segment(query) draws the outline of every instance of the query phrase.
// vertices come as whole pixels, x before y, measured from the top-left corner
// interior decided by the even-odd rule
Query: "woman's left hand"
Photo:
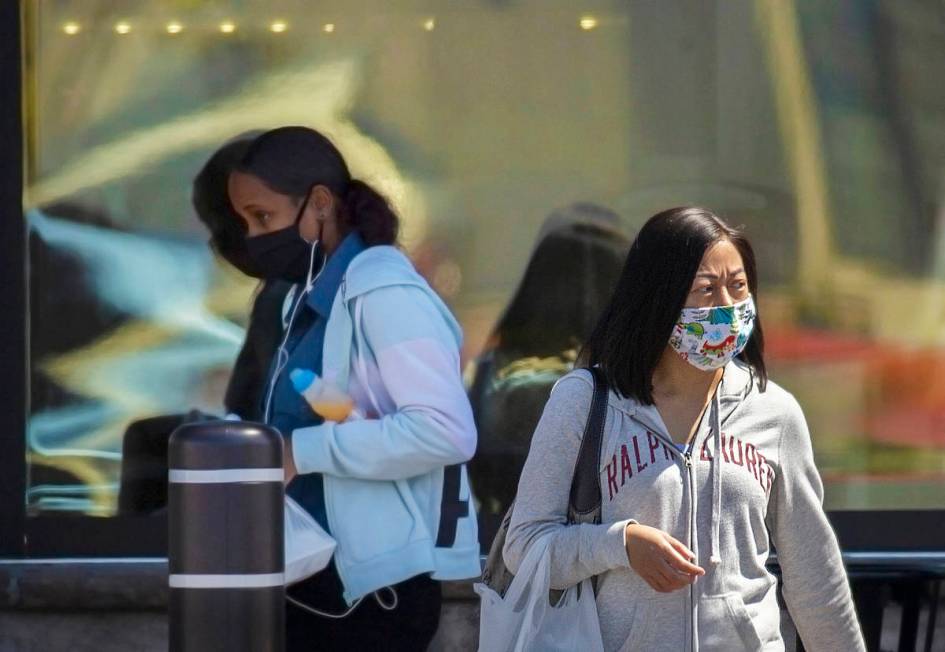
[[[284,449],[284,484],[288,485],[297,474],[297,469],[294,462],[291,439],[285,440]]]

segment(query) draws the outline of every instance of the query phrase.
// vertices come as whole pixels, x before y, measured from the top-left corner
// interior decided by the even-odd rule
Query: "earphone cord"
[[[270,420],[270,411],[275,385],[277,379],[288,363],[288,353],[285,348],[288,339],[299,307],[318,279],[325,268],[326,261],[324,257],[316,276],[312,279],[312,274],[314,266],[315,252],[321,240],[315,240],[312,244],[310,250],[310,260],[304,288],[295,302],[285,329],[284,336],[277,351],[277,363],[269,381],[264,411],[263,421],[268,424]]]
[[[334,614],[318,610],[286,594],[286,600],[297,607],[318,616],[334,619],[342,619],[348,616],[360,605],[364,598],[360,598],[353,603],[349,609],[340,614]],[[398,607],[399,599],[396,590],[392,587],[385,587],[373,593],[373,597],[381,608],[386,611],[393,611]],[[381,599],[380,593],[383,591],[389,591],[392,596],[392,601],[388,604]]]
[[[277,354],[277,363],[269,382],[264,415],[265,422],[269,423],[271,403],[276,380],[288,362],[288,353],[285,349],[286,344],[299,307],[325,268],[325,259],[322,263],[317,274],[312,279],[312,274],[314,266],[315,251],[319,243],[319,239],[312,243],[310,251],[310,258],[308,271],[306,277],[306,283],[299,297],[295,302],[285,329],[285,333]],[[340,614],[333,614],[315,609],[286,594],[286,600],[299,608],[318,616],[334,619],[343,619],[352,613],[362,602],[363,598],[356,600],[349,609]],[[392,611],[397,608],[399,600],[396,590],[391,587],[385,587],[373,593],[373,597],[384,611]],[[389,604],[382,599],[380,593],[385,590],[390,592],[392,599]]]

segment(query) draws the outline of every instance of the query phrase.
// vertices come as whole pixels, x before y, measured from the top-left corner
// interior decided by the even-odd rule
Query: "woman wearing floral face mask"
[[[602,503],[601,524],[566,525],[569,489],[592,393],[591,373],[581,369],[564,377],[553,390],[535,434],[521,478],[504,552],[507,564],[514,572],[532,543],[550,535],[551,587],[563,589],[597,575],[597,604],[605,650],[784,650],[776,592],[777,580],[764,566],[773,547],[777,549],[786,603],[807,650],[818,652],[865,650],[836,539],[822,509],[823,487],[814,464],[810,438],[801,408],[790,394],[767,379],[763,353],[763,330],[754,304],[758,283],[753,249],[744,235],[704,208],[667,209],[647,221],[631,248],[616,292],[581,354],[585,365],[599,365],[611,386],[599,468]]]

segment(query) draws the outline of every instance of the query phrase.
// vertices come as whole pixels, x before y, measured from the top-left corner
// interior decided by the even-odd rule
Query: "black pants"
[[[419,575],[393,586],[397,595],[397,608],[391,611],[383,610],[372,594],[366,596],[352,613],[342,619],[332,619],[312,614],[286,601],[286,652],[304,652],[328,650],[363,651],[425,651],[438,627],[442,597],[440,584],[426,575]],[[344,613],[348,608],[342,597],[342,586],[333,561],[327,568],[310,578],[288,588],[287,595],[321,611],[336,614]],[[393,594],[388,590],[382,590],[379,595],[386,605],[391,603]]]

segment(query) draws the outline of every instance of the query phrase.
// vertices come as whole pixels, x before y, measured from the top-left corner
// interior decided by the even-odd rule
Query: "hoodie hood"
[[[369,247],[352,260],[341,286],[341,300],[347,303],[363,295],[380,288],[400,285],[420,288],[429,295],[446,321],[458,346],[462,345],[462,329],[448,308],[428,283],[415,269],[405,254],[395,247],[385,245]]]
[[[450,339],[449,345],[461,349],[463,338],[461,327],[446,305],[422,276],[417,273],[408,258],[394,246],[371,246],[356,256],[350,263],[335,297],[328,323],[328,330],[338,335],[329,346],[327,338],[324,354],[324,377],[333,379],[340,387],[348,387],[352,357],[352,342],[356,339],[355,327],[357,308],[370,293],[382,288],[397,286],[417,288],[426,294],[448,331],[444,336]],[[406,315],[400,314],[395,307],[384,325],[387,337],[407,337],[412,328]]]
[[[737,359],[728,363],[724,368],[723,377],[713,397],[713,401],[718,401],[720,425],[724,424],[753,391],[758,392],[756,377],[749,365]],[[655,405],[645,405],[631,397],[621,397],[612,391],[610,399],[610,405],[620,410],[651,431],[671,442],[671,437]],[[615,438],[621,433],[612,430],[604,444],[604,450],[612,450]],[[600,468],[603,469],[608,460],[602,459]]]
[[[758,391],[756,377],[750,366],[740,360],[736,359],[725,365],[722,380],[717,389],[715,395],[719,402],[721,410],[720,417],[723,423],[746,398],[754,391]],[[670,437],[655,405],[644,405],[632,397],[620,397],[615,403],[612,396],[612,404],[649,428]]]

